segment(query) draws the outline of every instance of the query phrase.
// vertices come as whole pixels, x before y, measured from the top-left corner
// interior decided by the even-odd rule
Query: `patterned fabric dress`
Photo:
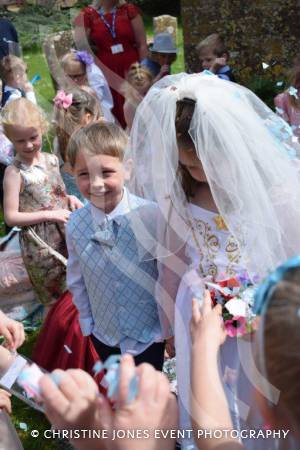
[[[42,303],[48,305],[57,300],[65,290],[67,248],[66,247],[64,225],[53,222],[44,222],[34,225],[22,227],[20,234],[20,243],[23,259],[38,300]],[[68,200],[63,181],[60,174],[58,160],[53,154],[42,153],[39,164],[31,166],[27,165],[15,158],[12,164],[20,171],[22,182],[19,200],[19,212],[31,212],[62,209],[68,209]]]

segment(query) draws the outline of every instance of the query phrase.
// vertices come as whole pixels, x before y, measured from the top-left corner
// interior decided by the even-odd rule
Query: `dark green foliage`
[[[132,2],[139,6],[145,14],[150,15],[156,16],[164,14],[167,14],[178,17],[180,14],[180,0],[132,0]]]
[[[286,84],[279,86],[276,85],[277,81],[272,80],[261,77],[255,77],[247,83],[247,87],[251,90],[264,102],[272,109],[275,110],[274,101],[274,97],[285,90]]]

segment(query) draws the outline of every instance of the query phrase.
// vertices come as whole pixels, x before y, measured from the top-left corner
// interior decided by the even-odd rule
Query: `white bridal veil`
[[[134,161],[134,171],[131,188],[134,192],[158,203],[161,217],[157,225],[158,233],[150,236],[143,224],[143,217],[137,220],[137,236],[152,257],[161,257],[177,251],[186,241],[190,228],[190,220],[187,208],[187,200],[182,188],[178,170],[178,152],[175,127],[176,102],[185,98],[194,99],[196,103],[189,132],[203,166],[215,202],[228,227],[239,243],[248,272],[262,276],[290,257],[300,252],[300,180],[297,168],[297,157],[298,145],[289,126],[260,100],[255,94],[240,85],[222,80],[209,73],[188,75],[182,74],[165,77],[152,87],[137,110],[131,134],[130,156]]]

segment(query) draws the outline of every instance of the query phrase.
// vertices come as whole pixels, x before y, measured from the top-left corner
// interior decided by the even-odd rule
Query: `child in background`
[[[130,131],[133,121],[136,110],[139,104],[150,88],[153,82],[153,77],[150,71],[137,62],[131,65],[128,71],[126,78],[126,83],[124,83],[124,89],[123,91],[125,99],[124,107],[124,115],[128,130]]]
[[[31,101],[36,104],[36,100],[33,88],[27,77],[27,66],[25,62],[20,58],[16,56],[12,55],[8,55],[3,58],[0,62],[0,77],[3,82],[2,91],[1,106],[3,107],[7,102],[23,97],[25,97]]]
[[[299,323],[300,295],[300,257],[298,256],[286,262],[267,277],[259,287],[256,293],[254,307],[256,313],[260,315],[258,330],[255,335],[255,368],[258,374],[248,374],[255,383],[257,402],[268,426],[267,430],[284,430],[287,434],[283,447],[291,450],[299,448],[300,422],[299,404],[297,400],[300,393],[299,383],[300,369],[298,361],[298,349],[300,344]],[[210,294],[206,294],[203,307],[199,312],[199,304],[194,300],[191,327],[192,338],[191,379],[193,396],[192,407],[193,426],[197,437],[196,429],[206,430],[211,429],[229,430],[233,429],[229,411],[219,374],[217,357],[220,347],[226,338],[225,330],[222,324],[220,304],[212,310]],[[222,441],[218,439],[197,439],[198,449],[205,450],[216,448],[220,450],[233,449],[239,450],[244,448],[237,439],[232,439],[223,437]],[[207,378],[214,388],[207,390]],[[265,444],[260,448],[269,448],[269,443],[265,439]],[[289,334],[293,336],[292,340],[288,339]]]
[[[215,33],[210,35],[203,40],[197,45],[196,50],[198,54],[202,70],[208,70],[215,74],[222,79],[231,81],[235,81],[231,68],[228,64],[229,56],[229,52],[225,45],[223,38],[219,34]]]
[[[162,78],[167,75],[171,74],[171,64],[176,61],[177,55],[177,49],[174,44],[172,36],[168,32],[158,33],[158,34],[154,36],[154,40],[153,44],[150,48],[148,57],[142,60],[141,65],[144,66],[151,72],[154,79],[153,82],[154,83]]]
[[[111,111],[113,107],[113,98],[107,82],[100,68],[95,64],[92,56],[86,51],[82,51],[72,50],[72,51],[64,55],[61,61],[61,65],[68,78],[79,87],[88,86],[94,91],[100,103],[100,106],[107,121],[112,122],[116,121]]]
[[[282,261],[300,251],[300,237],[297,228],[300,221],[300,183],[297,170],[292,164],[285,148],[294,149],[292,139],[287,132],[289,128],[250,91],[233,83],[225,83],[216,76],[205,74],[181,74],[164,78],[151,89],[137,110],[131,134],[132,140],[130,147],[135,165],[133,185],[144,190],[145,198],[156,200],[161,211],[166,216],[166,225],[156,246],[151,249],[153,258],[158,258],[163,250],[171,255],[168,262],[170,270],[176,273],[186,267],[179,286],[174,283],[175,322],[176,365],[182,429],[190,429],[190,350],[191,346],[189,330],[192,296],[201,295],[202,279],[218,282],[241,277],[247,277],[254,284]],[[222,349],[221,362],[223,369],[227,366],[239,373],[239,362],[236,339],[230,337]],[[239,425],[240,417],[235,393],[238,386],[233,384],[227,392],[236,429]],[[177,252],[172,247],[172,234],[177,234],[182,240]],[[192,438],[184,436],[182,447],[193,449],[195,445]],[[193,273],[199,278],[198,285],[193,286],[190,280]],[[246,382],[243,393],[247,396],[251,390],[251,384]],[[147,246],[148,239],[146,233],[140,244]],[[185,251],[185,259],[178,253],[182,247]],[[158,283],[165,285],[163,276]],[[261,426],[259,417],[255,426]]]
[[[156,261],[140,260],[142,250],[132,230],[131,222],[137,213],[143,214],[151,227],[156,222],[156,206],[130,194],[124,186],[125,181],[130,178],[130,162],[124,163],[124,153],[128,143],[127,135],[119,126],[99,122],[91,124],[75,132],[69,144],[68,157],[76,178],[79,190],[90,203],[73,214],[67,228],[67,242],[69,255],[67,274],[67,282],[80,316],[80,325],[84,336],[90,335],[101,360],[106,360],[110,355],[128,352],[134,355],[137,363],[146,361],[161,371],[164,358],[164,343],[155,296],[157,273]]]
[[[70,89],[63,91],[59,91],[54,99],[54,130],[57,138],[54,140],[55,152],[59,158],[61,175],[65,184],[68,195],[74,195],[82,201],[84,200],[76,185],[73,174],[73,171],[67,159],[67,148],[70,137],[77,128],[99,119],[102,115],[99,104],[96,98],[84,89]]]
[[[11,165],[6,169],[4,179],[4,215],[6,223],[10,226],[18,226],[22,228],[20,235],[20,242],[23,260],[33,286],[37,298],[41,303],[49,305],[58,299],[65,289],[65,266],[67,255],[65,240],[64,224],[68,221],[71,210],[81,206],[79,200],[72,196],[67,196],[64,185],[59,172],[59,165],[56,156],[42,152],[42,136],[46,132],[48,124],[42,111],[33,103],[27,99],[21,98],[8,103],[2,112],[2,124],[6,135],[14,146],[16,156]]]
[[[299,141],[300,135],[300,101],[299,97],[300,79],[300,60],[297,60],[293,67],[291,71],[289,80],[290,86],[286,91],[282,93],[277,95],[274,100],[275,105],[277,114],[285,120],[291,126],[293,131],[295,135]]]

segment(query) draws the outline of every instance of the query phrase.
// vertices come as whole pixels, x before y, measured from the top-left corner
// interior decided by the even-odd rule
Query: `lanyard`
[[[117,8],[114,8],[112,11],[112,27],[105,18],[103,12],[103,11],[101,8],[98,12],[101,19],[111,34],[113,39],[117,38],[116,37],[116,28],[115,26],[116,22]]]

